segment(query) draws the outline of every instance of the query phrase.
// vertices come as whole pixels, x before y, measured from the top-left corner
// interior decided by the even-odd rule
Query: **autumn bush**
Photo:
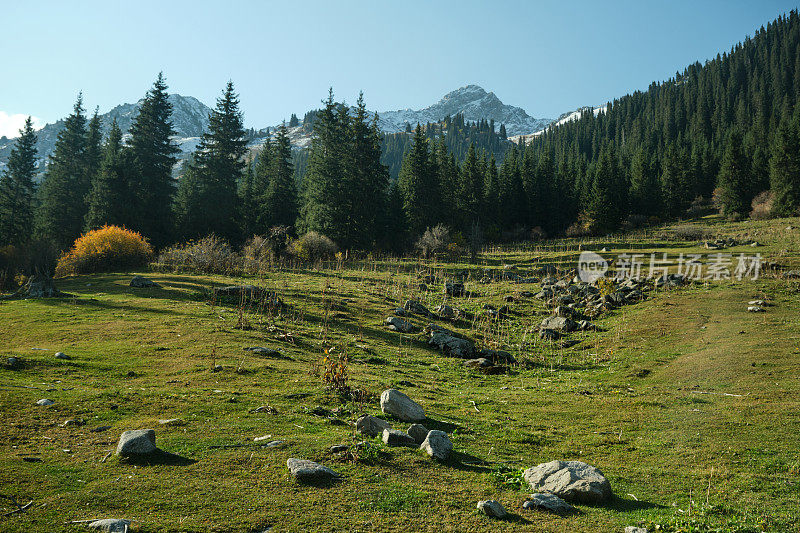
[[[56,276],[85,273],[125,270],[146,265],[152,256],[153,250],[145,238],[139,233],[116,226],[106,226],[90,231],[78,238],[71,249],[63,254],[58,260],[55,271]]]
[[[158,269],[175,272],[188,272],[212,274],[233,274],[243,271],[242,259],[225,240],[214,235],[210,235],[198,240],[174,245],[161,251],[154,266]]]

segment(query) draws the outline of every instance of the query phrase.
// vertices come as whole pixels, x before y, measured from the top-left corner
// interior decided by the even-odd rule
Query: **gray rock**
[[[381,419],[369,415],[365,415],[356,420],[356,428],[359,433],[372,437],[382,435],[384,429],[391,429],[391,424]]]
[[[447,332],[444,328],[438,329],[432,327],[428,344],[436,347],[446,356],[468,359],[473,358],[475,353],[475,347],[473,342],[455,336]]]
[[[183,419],[177,418],[173,418],[169,419],[159,419],[158,421],[160,425],[167,426],[182,426],[186,424],[186,423]]]
[[[561,337],[560,333],[554,330],[548,329],[544,329],[539,331],[539,338],[543,340],[553,341],[557,340]]]
[[[387,428],[383,430],[382,437],[383,443],[392,446],[405,446],[416,447],[417,445],[415,439],[408,434],[399,430]]]
[[[525,501],[522,508],[527,509],[544,510],[559,514],[568,514],[577,511],[574,507],[556,495],[548,493],[537,493],[531,495],[531,499]]]
[[[388,324],[389,329],[393,331],[397,331],[401,333],[409,333],[413,332],[415,328],[414,328],[413,324],[406,320],[398,317],[391,316],[386,318],[385,323]]]
[[[438,460],[443,461],[447,459],[452,451],[453,446],[446,433],[439,430],[430,430],[427,434],[425,439],[420,447],[432,457]]]
[[[766,304],[765,300],[753,300],[748,302],[748,305],[753,306],[765,306]]]
[[[417,445],[421,445],[424,441],[429,431],[424,425],[420,424],[412,424],[406,432],[413,438]]]
[[[106,519],[96,520],[87,524],[88,528],[111,533],[124,533],[128,531],[130,527],[131,521],[124,519],[115,519]]]
[[[578,327],[576,322],[569,318],[556,316],[551,316],[542,321],[539,327],[540,330],[552,330],[562,332],[568,332],[575,331]]]
[[[430,318],[435,318],[435,315],[429,311],[426,307],[416,300],[407,300],[404,305],[404,309],[408,312],[418,315]]]
[[[258,355],[269,357],[283,357],[283,354],[279,350],[271,348],[265,347],[248,347],[243,349],[246,351],[249,351]]]
[[[610,484],[600,470],[595,467],[580,461],[557,461],[546,462],[525,470],[523,476],[533,491],[550,493],[571,502],[588,503],[599,503],[611,497],[612,493]]]
[[[129,286],[136,288],[148,288],[159,287],[159,284],[149,279],[142,276],[134,276],[130,282]]]
[[[507,513],[505,509],[501,503],[495,500],[487,500],[483,501],[479,501],[476,508],[485,514],[490,517],[497,518],[501,519],[506,517]]]
[[[155,442],[155,431],[152,429],[146,429],[142,430],[131,430],[123,432],[120,437],[116,451],[116,454],[125,457],[129,456],[146,455],[154,453],[157,449]]]
[[[58,352],[55,354],[55,358],[63,360],[69,360],[72,358],[62,352]]]
[[[765,312],[765,311],[762,307],[756,306],[748,306],[747,309],[748,312]]]
[[[309,460],[293,458],[287,459],[287,466],[291,473],[297,480],[302,482],[329,481],[340,477],[340,474],[329,468]]]
[[[440,318],[450,320],[456,318],[456,312],[454,308],[446,304],[441,304],[436,310],[436,312]]]
[[[41,399],[36,402],[37,405],[42,406],[50,406],[56,403],[52,400],[48,399]]]
[[[648,529],[640,527],[634,526],[626,526],[624,533],[648,533]]]
[[[412,422],[422,421],[426,418],[423,408],[403,393],[395,389],[388,389],[382,392],[380,399],[380,405],[383,413],[392,415],[403,421]]]

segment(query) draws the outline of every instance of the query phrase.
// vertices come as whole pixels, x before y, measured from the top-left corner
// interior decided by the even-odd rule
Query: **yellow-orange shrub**
[[[59,259],[56,268],[55,276],[84,273],[121,270],[139,267],[146,264],[154,253],[151,246],[141,234],[116,226],[105,226],[99,229],[90,231],[76,240],[71,249],[63,254]]]

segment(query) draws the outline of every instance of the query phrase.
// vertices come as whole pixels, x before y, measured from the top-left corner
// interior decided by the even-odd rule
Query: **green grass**
[[[657,524],[680,531],[795,531],[800,525],[798,473],[800,458],[800,291],[798,284],[770,276],[756,281],[702,283],[676,291],[660,291],[644,302],[618,310],[598,320],[606,332],[575,334],[583,343],[564,350],[525,333],[542,319],[543,304],[525,297],[511,304],[513,318],[500,329],[478,319],[447,325],[476,340],[509,349],[522,363],[507,374],[485,377],[427,348],[419,336],[391,333],[380,324],[403,299],[416,296],[432,309],[444,299],[440,288],[419,294],[415,268],[447,272],[472,267],[462,263],[408,264],[403,268],[273,272],[246,281],[276,290],[290,307],[277,317],[248,306],[242,313],[253,329],[239,330],[237,305],[216,305],[203,295],[214,285],[244,281],[220,276],[150,274],[163,288],[142,290],[126,287],[131,274],[90,275],[59,280],[58,287],[75,297],[48,301],[0,302],[0,355],[21,357],[22,369],[0,368],[0,494],[33,504],[26,512],[0,518],[0,532],[75,531],[66,521],[100,517],[131,518],[140,531],[289,531],[359,531],[415,529],[421,531],[617,531],[636,523]],[[430,426],[450,431],[456,453],[452,460],[439,465],[417,450],[379,446],[356,462],[340,461],[326,452],[331,445],[361,441],[350,424],[363,412],[380,415],[377,396],[388,386],[399,387],[425,407]],[[517,482],[520,469],[554,459],[581,459],[604,470],[617,497],[603,506],[579,506],[581,514],[564,518],[520,509],[528,492]],[[156,429],[158,445],[191,461],[144,465],[103,458],[112,451],[122,430],[147,427]],[[758,232],[762,254],[798,265],[795,237],[780,230],[797,219],[755,224],[706,222],[723,234]],[[349,354],[350,385],[367,393],[353,400],[326,389],[314,367],[321,361],[324,346]],[[285,467],[287,457],[314,459],[345,474],[343,481],[324,488],[296,484]],[[469,281],[467,288],[479,295],[454,302],[477,313],[484,303],[503,305],[503,296],[538,286]],[[501,249],[480,259],[486,269],[513,262],[523,271],[566,252]],[[499,499],[512,514],[508,521],[492,520],[475,512],[476,501]],[[286,358],[263,358],[242,350],[243,346],[280,347]],[[760,316],[745,312],[746,301],[765,296],[775,304]],[[341,426],[310,413],[316,406],[340,410]],[[268,434],[287,443],[275,449],[252,446],[253,438]],[[667,250],[698,249],[695,242],[665,244]],[[85,426],[60,426],[68,417],[86,420]],[[182,418],[184,425],[159,426],[164,418]],[[33,404],[44,396],[57,402],[48,409]],[[0,497],[0,512],[14,509],[10,500]],[[53,358],[56,350],[72,356],[68,362]],[[615,253],[626,249],[621,241],[609,245]],[[653,234],[628,245],[644,247]],[[291,332],[294,345],[275,338]],[[252,412],[265,404],[278,412]],[[38,456],[42,462],[24,462],[23,456]]]

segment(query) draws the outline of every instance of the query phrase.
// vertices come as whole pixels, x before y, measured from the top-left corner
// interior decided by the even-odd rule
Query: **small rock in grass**
[[[212,372],[219,372],[223,370],[223,366],[221,365],[216,365],[212,368]]]
[[[48,399],[41,399],[36,402],[37,405],[42,406],[50,406],[56,403],[52,400]]]
[[[297,480],[302,482],[329,481],[340,477],[340,474],[329,468],[309,460],[293,458],[287,459],[287,466],[291,473]]]
[[[420,446],[424,441],[429,431],[424,425],[420,424],[412,424],[409,428],[407,432],[414,440]]]
[[[72,358],[62,352],[58,352],[55,354],[55,358],[63,360],[69,360]]]
[[[273,440],[263,445],[263,447],[270,448],[278,447],[284,444],[286,442],[283,440]]]
[[[262,436],[253,438],[254,442],[258,442],[270,439],[273,436],[270,434]]]
[[[185,421],[179,418],[172,418],[170,419],[159,419],[158,421],[160,425],[169,426],[180,426],[185,425]]]
[[[571,502],[588,503],[599,503],[608,499],[612,496],[611,485],[600,470],[595,467],[580,461],[560,461],[556,460],[548,463],[543,463],[525,470],[523,474],[524,479],[534,491],[550,493]]]
[[[123,533],[128,532],[131,524],[130,520],[122,519],[102,519],[91,522],[87,525],[88,528],[110,533]]]
[[[384,443],[390,446],[405,446],[416,447],[417,445],[413,437],[406,433],[399,430],[391,429],[384,429],[382,435],[382,439]]]
[[[483,501],[479,501],[476,508],[485,514],[490,517],[497,518],[501,519],[506,517],[507,513],[505,509],[501,503],[495,500],[487,500]]]
[[[412,323],[402,318],[392,316],[385,318],[385,322],[390,330],[395,331],[402,333],[409,333],[413,332],[415,328]]]
[[[82,426],[86,424],[83,420],[75,419],[68,419],[60,425],[63,427],[74,426]]]
[[[155,431],[152,429],[145,429],[143,430],[131,430],[123,432],[120,437],[116,451],[116,454],[125,457],[146,455],[154,453],[157,449],[155,442]]]
[[[765,306],[766,304],[767,303],[763,300],[753,300],[748,302],[748,305],[753,306]]]
[[[432,457],[438,460],[443,461],[447,459],[452,451],[453,446],[446,433],[439,430],[430,430],[427,434],[425,439],[420,447]]]
[[[577,511],[574,507],[556,495],[547,493],[537,493],[531,495],[531,499],[525,501],[523,505],[524,509],[546,510],[558,514],[568,514]]]
[[[765,312],[765,309],[761,307],[757,306],[748,306],[747,311],[750,312]]]
[[[423,408],[403,393],[395,389],[388,389],[382,392],[380,399],[380,405],[383,413],[390,414],[403,421],[412,422],[422,421],[426,418]]]
[[[133,277],[129,284],[130,287],[139,288],[147,288],[160,287],[157,283],[149,279],[139,275]]]
[[[359,433],[372,437],[382,435],[384,429],[391,429],[391,424],[381,419],[369,415],[365,415],[356,420],[356,428]]]
[[[624,533],[648,533],[648,529],[640,527],[634,526],[626,526]]]

